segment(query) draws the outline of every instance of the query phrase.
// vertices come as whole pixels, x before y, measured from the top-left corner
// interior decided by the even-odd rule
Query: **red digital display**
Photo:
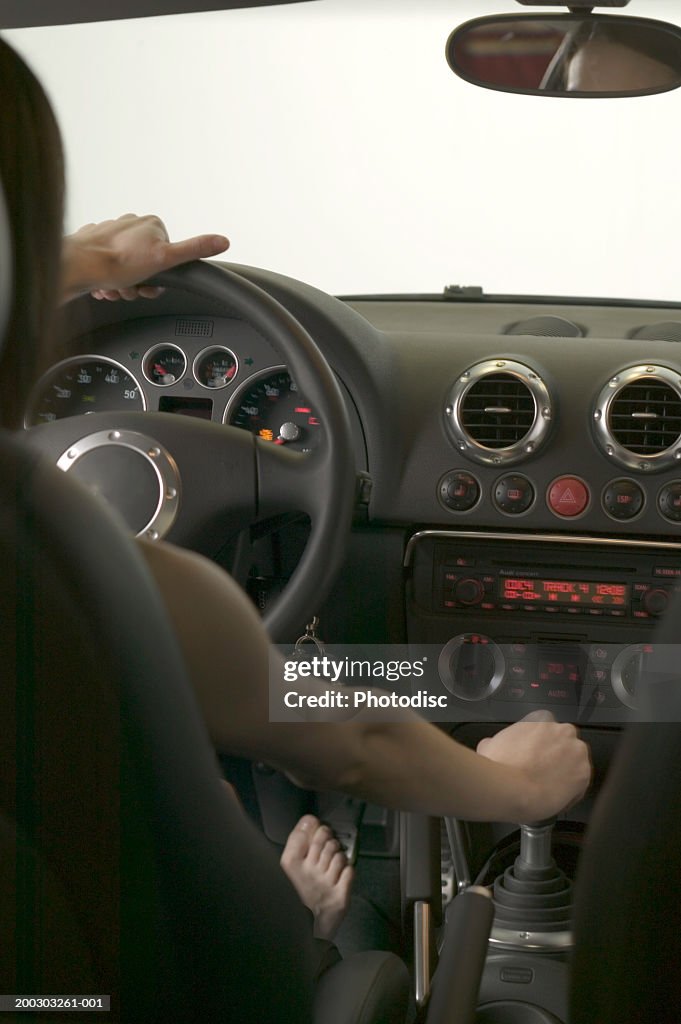
[[[562,605],[585,605],[591,607],[624,607],[629,601],[629,586],[625,584],[591,581],[553,580],[519,577],[500,579],[500,598],[505,602],[516,602],[520,604],[535,602],[545,605],[555,604]]]

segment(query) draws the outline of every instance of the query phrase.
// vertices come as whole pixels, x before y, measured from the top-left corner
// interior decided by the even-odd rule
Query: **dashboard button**
[[[449,510],[461,512],[470,510],[478,501],[480,494],[480,487],[478,482],[472,474],[465,472],[450,472],[444,476],[440,482],[439,489],[440,500]]]
[[[521,684],[508,684],[499,690],[496,696],[498,700],[507,700],[518,701],[529,698],[528,690],[526,686]]]
[[[613,518],[619,520],[628,520],[637,516],[643,508],[645,498],[643,490],[635,481],[627,479],[619,479],[611,482],[606,488],[603,494],[603,506],[606,512]]]
[[[589,491],[585,484],[578,478],[571,476],[563,476],[554,481],[547,492],[547,503],[553,513],[564,518],[570,518],[581,514],[587,506],[589,501]]]
[[[590,648],[589,655],[590,661],[599,664],[608,664],[613,661],[619,649],[614,645],[602,645],[594,645]]]
[[[658,508],[662,515],[668,520],[674,522],[681,522],[681,481],[675,481],[664,486],[660,492],[658,498]]]
[[[610,668],[593,666],[589,668],[587,676],[587,683],[598,686],[604,686],[608,684],[610,680]]]
[[[660,616],[665,610],[669,602],[670,596],[669,592],[662,588],[656,588],[648,591],[642,598],[642,603],[645,610],[652,616]]]
[[[479,579],[472,577],[468,578],[459,579],[456,583],[453,590],[453,595],[460,604],[467,606],[472,606],[480,603],[484,595],[484,589],[483,585]]]
[[[499,479],[494,487],[494,501],[498,509],[508,514],[520,514],[526,511],[533,503],[535,494],[533,486],[528,479],[517,474],[513,474]]]

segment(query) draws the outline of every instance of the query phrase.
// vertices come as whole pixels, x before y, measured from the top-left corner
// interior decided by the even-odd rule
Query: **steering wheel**
[[[223,545],[227,537],[266,517],[293,510],[306,512],[312,526],[305,550],[287,585],[264,613],[264,622],[273,641],[287,641],[325,597],[344,555],[354,507],[355,467],[350,428],[344,401],[333,372],[309,334],[283,306],[262,289],[226,268],[207,262],[193,262],[159,275],[152,283],[219,302],[245,320],[275,348],[324,426],[320,442],[313,452],[302,454],[257,438],[242,429],[169,413],[103,412],[64,418],[28,429],[26,440],[108,499],[134,529],[144,525],[145,535],[211,554]]]

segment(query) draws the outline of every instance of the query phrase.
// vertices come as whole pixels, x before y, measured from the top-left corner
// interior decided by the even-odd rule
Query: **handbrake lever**
[[[490,890],[478,885],[469,887],[454,898],[448,909],[444,942],[438,966],[432,981],[432,988],[425,1024],[473,1024],[477,1005],[480,983],[486,959],[488,945],[494,914],[494,909]]]

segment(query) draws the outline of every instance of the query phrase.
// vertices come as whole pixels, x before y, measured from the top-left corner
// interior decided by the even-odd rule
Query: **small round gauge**
[[[173,345],[159,345],[149,350],[142,362],[142,366],[145,377],[151,383],[160,387],[168,387],[180,380],[186,370],[187,364],[186,356],[179,348]]]
[[[120,364],[111,359],[94,355],[85,355],[70,358],[55,365],[42,376],[35,386],[25,419],[27,427],[76,415],[107,411],[143,411],[147,408],[144,395],[136,378]]]
[[[194,376],[200,385],[213,390],[222,388],[230,384],[235,379],[238,368],[238,360],[232,351],[222,346],[215,346],[203,350],[195,359],[193,367]]]
[[[321,425],[313,410],[300,394],[286,369],[282,367],[250,379],[234,397],[226,411],[225,422],[249,431],[262,439],[300,451],[312,451],[317,445],[320,438]]]

